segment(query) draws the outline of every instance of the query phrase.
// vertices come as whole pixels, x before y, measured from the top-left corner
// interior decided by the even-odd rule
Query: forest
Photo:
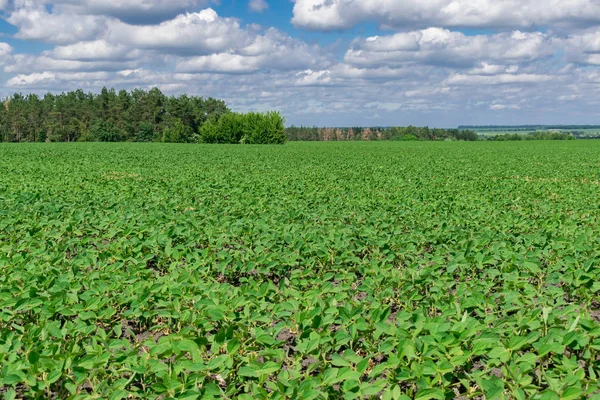
[[[230,112],[224,101],[211,98],[205,98],[185,95],[168,97],[156,88],[149,91],[137,89],[131,91],[108,89],[104,88],[99,94],[85,93],[82,89],[57,95],[49,93],[41,97],[35,94],[22,95],[17,93],[4,102],[4,107],[0,107],[0,142],[59,142],[92,141],[114,142],[121,141],[148,142],[154,141],[165,142],[193,142],[200,127],[208,120]]]
[[[478,136],[475,132],[470,130],[448,129],[409,126],[407,127],[356,127],[336,128],[300,127],[292,126],[286,129],[286,135],[289,141],[351,141],[360,140],[364,141],[381,140],[390,140],[413,141],[419,140],[432,141],[449,140],[472,141],[478,140]]]

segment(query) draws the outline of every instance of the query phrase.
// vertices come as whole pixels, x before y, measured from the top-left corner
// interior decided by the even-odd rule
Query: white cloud
[[[295,86],[319,86],[328,85],[332,83],[331,71],[326,70],[320,71],[306,70],[307,71],[300,72],[296,74],[296,78],[294,82]]]
[[[153,49],[174,52],[198,54],[208,54],[221,51],[230,48],[239,48],[249,44],[250,40],[246,31],[241,28],[237,20],[229,18],[222,18],[213,10],[209,8],[196,13],[183,14],[157,25],[150,25],[144,26],[127,24],[122,22],[113,22],[110,26],[107,39],[112,42],[119,42],[140,49]]]
[[[362,40],[355,41],[352,47],[345,55],[345,61],[351,64],[364,66],[375,65],[395,65],[411,63],[458,67],[471,67],[477,64],[484,63],[495,64],[523,62],[531,61],[554,54],[555,50],[550,40],[541,32],[526,33],[518,31],[493,35],[482,35],[468,36],[459,32],[454,32],[440,28],[430,28],[424,30],[398,33],[390,36],[372,37]]]
[[[251,11],[258,12],[262,12],[269,7],[269,6],[266,0],[250,0],[249,3],[249,8]]]
[[[52,56],[57,59],[86,61],[84,60],[104,60],[109,61],[113,60],[134,59],[138,58],[141,52],[135,49],[130,48],[118,43],[110,43],[105,40],[94,40],[96,41],[79,42],[74,44],[63,46],[57,46],[52,52]]]
[[[0,63],[2,58],[6,57],[10,54],[11,54],[13,49],[12,48],[9,44],[1,42],[0,43]]]
[[[58,3],[76,5],[83,8],[88,12],[92,12],[102,14],[117,14],[136,12],[145,12],[162,13],[175,10],[177,11],[199,7],[209,4],[208,0],[129,0],[125,1],[121,0],[59,0],[54,2],[56,5]]]
[[[121,62],[117,61],[84,61],[53,58],[50,54],[46,53],[40,55],[22,54],[17,54],[13,56],[11,62],[4,67],[4,71],[8,73],[26,73],[50,71],[68,71],[72,72],[83,71],[114,71],[122,69],[135,67],[136,61]]]
[[[8,80],[7,85],[10,87],[28,87],[35,86],[37,87],[51,85],[55,84],[61,81],[67,81],[71,83],[77,82],[104,81],[109,78],[109,74],[105,72],[95,72],[91,73],[87,72],[73,73],[65,73],[43,72],[44,73],[19,74]]]
[[[548,25],[600,24],[600,4],[595,0],[429,0],[406,0],[402,1],[392,0],[295,0],[292,22],[298,27],[316,30],[329,30],[346,29],[363,22],[373,21],[380,24],[402,28],[409,26],[418,27],[436,26],[453,27],[498,27],[527,28]]]
[[[445,82],[447,85],[488,85],[511,84],[530,84],[554,81],[558,78],[550,75],[538,74],[509,74],[487,75],[460,74],[454,73]]]
[[[569,61],[574,63],[594,65],[600,65],[600,29],[592,29],[582,32],[574,33],[565,38],[558,38],[554,40],[561,48],[563,48]]]
[[[520,105],[516,104],[491,104],[489,107],[490,109],[495,111],[511,109],[515,110],[516,109],[520,109],[521,107]]]
[[[260,57],[246,57],[238,54],[226,53],[221,53],[185,59],[184,59],[177,64],[177,70],[183,72],[205,72],[228,73],[248,73],[257,71],[262,63]]]
[[[151,23],[155,23],[170,19],[183,12],[190,11],[195,11],[217,1],[212,0],[103,0],[15,0],[15,9],[26,8],[43,7],[46,5],[51,5],[57,13],[83,15],[93,15],[113,17],[132,23],[140,24]],[[8,0],[0,0],[0,2],[5,1],[8,8]]]
[[[100,35],[106,29],[106,18],[94,16],[56,13],[49,13],[43,5],[37,5],[24,1],[22,6],[19,7],[9,15],[6,19],[9,23],[17,27],[18,31],[15,37],[27,40],[38,40],[52,43],[63,44],[72,43],[76,41],[92,39]]]

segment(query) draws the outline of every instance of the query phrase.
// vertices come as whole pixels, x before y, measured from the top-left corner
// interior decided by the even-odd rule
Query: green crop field
[[[0,392],[5,398],[310,399],[362,398],[391,399],[600,399],[600,142],[427,143],[412,142],[291,143],[283,146],[125,144],[46,144],[0,145]]]

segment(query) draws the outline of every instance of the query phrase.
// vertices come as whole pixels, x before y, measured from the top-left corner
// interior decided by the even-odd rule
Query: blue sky
[[[600,3],[593,0],[333,0],[0,0],[0,97],[16,92],[57,92],[79,88],[97,92],[104,86],[129,89],[157,87],[169,94],[187,93],[224,98],[235,111],[279,109],[291,124],[348,126],[357,125],[423,125],[447,127],[465,124],[600,123],[597,91],[600,87]]]

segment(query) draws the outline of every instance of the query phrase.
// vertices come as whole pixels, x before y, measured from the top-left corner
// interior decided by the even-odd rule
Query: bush
[[[93,134],[88,131],[83,133],[82,134],[78,140],[80,142],[91,142],[95,141]]]
[[[410,134],[406,134],[399,139],[402,141],[416,141],[419,139],[414,135]]]
[[[219,117],[215,117],[207,121],[199,130],[199,141],[203,143],[256,144],[281,144],[285,143],[285,136],[284,119],[279,112],[255,113],[250,112],[246,114],[234,113],[227,113]]]
[[[166,128],[163,132],[163,136],[162,141],[166,143],[190,143],[196,141],[191,129],[183,124],[181,120],[177,119],[172,125]]]

